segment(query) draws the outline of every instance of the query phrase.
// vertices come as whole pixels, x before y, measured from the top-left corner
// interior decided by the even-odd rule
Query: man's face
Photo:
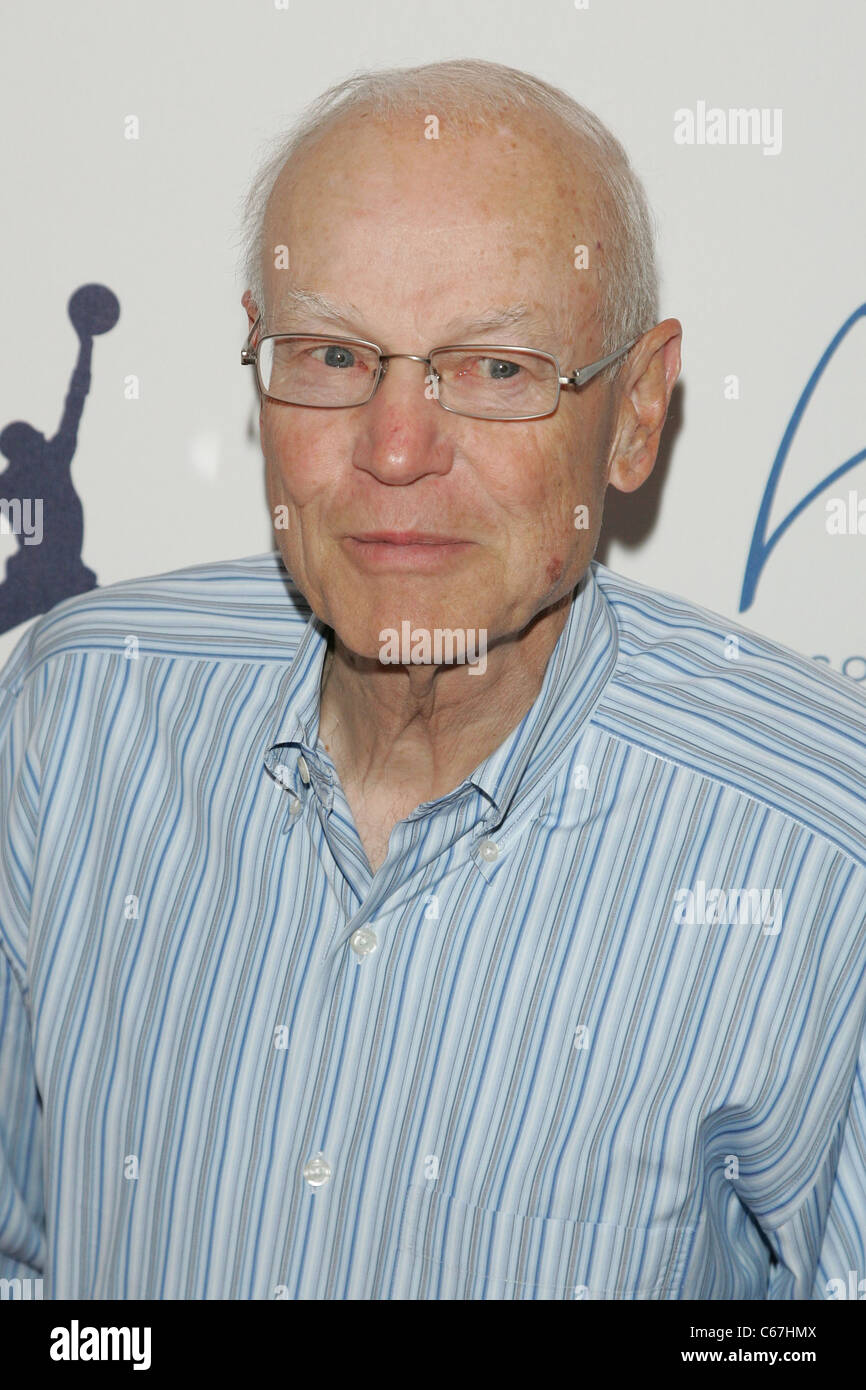
[[[284,562],[315,613],[359,656],[377,657],[383,628],[486,628],[487,644],[519,632],[540,612],[575,587],[593,554],[600,525],[613,413],[611,389],[597,378],[580,391],[564,390],[553,415],[525,422],[479,420],[450,414],[425,393],[425,365],[396,359],[372,400],[358,407],[330,410],[263,401],[262,432],[270,507],[286,507],[289,526],[274,531]],[[267,331],[322,333],[371,340],[387,352],[426,354],[435,346],[465,341],[535,347],[555,354],[563,374],[602,355],[594,319],[598,253],[592,174],[579,170],[543,128],[508,124],[498,132],[428,141],[421,116],[386,126],[355,118],[332,129],[294,168],[291,190],[282,179],[269,203],[265,245],[289,248],[289,270],[268,269]],[[422,531],[459,538],[464,545],[411,551],[361,543],[351,538],[374,531]],[[290,285],[317,292],[346,307],[342,322],[293,309],[282,296]],[[504,328],[479,331],[472,321],[515,303],[528,306],[533,319]],[[588,244],[591,270],[574,269],[576,245]],[[589,507],[589,528],[575,527],[575,506]]]

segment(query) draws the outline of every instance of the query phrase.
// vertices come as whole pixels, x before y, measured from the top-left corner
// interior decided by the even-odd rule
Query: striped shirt
[[[0,1274],[6,1279],[42,1277],[45,1297],[95,1299],[812,1299],[864,1295],[866,1281],[866,699],[852,681],[720,617],[592,564],[577,589],[536,699],[523,719],[459,786],[396,823],[381,867],[372,873],[334,767],[318,737],[320,682],[328,635],[273,553],[119,583],[64,602],[31,624],[0,676]]]

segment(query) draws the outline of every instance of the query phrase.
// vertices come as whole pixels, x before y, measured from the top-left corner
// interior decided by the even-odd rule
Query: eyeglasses
[[[562,386],[581,386],[632,348],[639,337],[594,363],[562,376],[556,356],[539,350],[487,344],[457,344],[434,348],[427,356],[411,354],[386,354],[373,342],[332,336],[291,333],[264,335],[254,347],[251,342],[262,319],[258,316],[241,351],[241,365],[255,365],[259,390],[269,399],[287,404],[332,409],[354,407],[368,402],[376,392],[392,359],[404,358],[422,363],[428,368],[425,394],[451,413],[481,419],[530,420],[551,414],[557,407]]]

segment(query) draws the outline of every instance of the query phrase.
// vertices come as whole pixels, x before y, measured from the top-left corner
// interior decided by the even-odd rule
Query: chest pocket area
[[[664,1224],[636,1227],[520,1215],[467,1203],[431,1184],[408,1187],[399,1243],[400,1284],[403,1298],[436,1300],[539,1299],[676,1299],[680,1289],[693,1233],[691,1228]]]

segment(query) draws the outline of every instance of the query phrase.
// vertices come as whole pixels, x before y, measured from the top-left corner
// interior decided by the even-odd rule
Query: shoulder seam
[[[649,748],[618,730],[612,729],[600,720],[596,711],[591,718],[599,730],[611,738],[636,749],[647,756],[722,787],[798,826],[808,834],[830,846],[843,856],[857,869],[866,871],[866,858],[860,859],[848,848],[822,830],[810,825],[800,817],[751,792],[740,788],[736,784],[710,772],[691,767],[686,761],[673,758]]]

